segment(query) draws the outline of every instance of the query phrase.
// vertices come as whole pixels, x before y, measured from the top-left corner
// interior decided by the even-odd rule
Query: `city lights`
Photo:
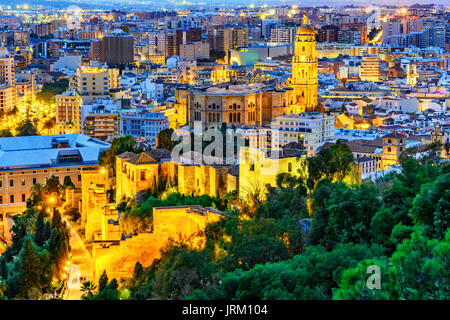
[[[146,314],[153,316],[161,305],[166,319],[232,316],[278,319],[296,302],[286,302],[278,311],[276,300],[321,300],[325,307],[314,306],[314,314],[329,309],[329,300],[450,300],[448,286],[449,227],[450,91],[450,7],[442,0],[431,3],[285,2],[224,3],[186,0],[164,1],[23,1],[3,5],[0,14],[0,301],[7,311],[21,309],[5,306],[9,301],[22,300],[85,300],[92,304],[105,299],[113,306],[97,308],[106,317],[105,310],[118,310],[116,300],[143,300]],[[215,300],[237,301],[221,307],[214,306]],[[168,307],[157,300],[181,302]],[[303,302],[293,312],[308,308]]]

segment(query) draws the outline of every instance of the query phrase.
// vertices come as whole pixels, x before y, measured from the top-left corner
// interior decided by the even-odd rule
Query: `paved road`
[[[64,218],[70,230],[70,240],[72,259],[72,265],[80,267],[80,277],[83,278],[83,277],[87,280],[81,280],[80,283],[82,283],[85,281],[92,281],[93,277],[93,266],[92,259],[82,240],[72,226],[68,220]],[[65,299],[68,300],[80,300],[82,293],[79,289],[70,289],[67,293]]]

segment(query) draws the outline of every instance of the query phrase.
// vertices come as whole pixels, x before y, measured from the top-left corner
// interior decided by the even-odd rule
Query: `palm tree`
[[[93,290],[94,292],[97,288],[97,287],[94,282],[90,281],[83,282],[80,289],[82,293],[83,292],[82,298],[85,299],[88,297],[93,295]]]

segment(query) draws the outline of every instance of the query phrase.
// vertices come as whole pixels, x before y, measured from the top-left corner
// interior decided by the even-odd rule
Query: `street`
[[[67,218],[64,218],[70,230],[70,241],[72,258],[71,261],[73,266],[78,266],[80,269],[80,277],[86,280],[80,280],[80,285],[85,281],[93,281],[93,268],[92,259],[82,240],[74,229],[70,223]],[[80,300],[82,295],[81,290],[77,289],[69,289],[65,296],[65,300]]]

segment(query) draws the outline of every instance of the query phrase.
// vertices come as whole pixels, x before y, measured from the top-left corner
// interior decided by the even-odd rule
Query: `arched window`
[[[388,143],[391,144],[392,143],[391,139],[388,139]]]
[[[387,151],[388,149],[388,152],[391,152],[391,147],[388,147]]]

